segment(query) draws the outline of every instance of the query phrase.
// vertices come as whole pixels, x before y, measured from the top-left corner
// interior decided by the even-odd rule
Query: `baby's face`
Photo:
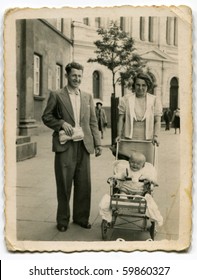
[[[144,167],[144,160],[141,159],[136,157],[131,157],[129,161],[130,166],[131,170],[135,172],[138,171]]]

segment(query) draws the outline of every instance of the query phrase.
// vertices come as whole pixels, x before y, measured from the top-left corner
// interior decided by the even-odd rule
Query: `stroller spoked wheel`
[[[106,220],[102,220],[101,227],[102,238],[104,241],[108,240],[108,231],[110,227],[110,222],[109,224]]]
[[[149,228],[151,239],[154,240],[156,231],[155,224],[156,223],[152,221],[151,224],[150,228]]]
[[[118,211],[116,210],[115,209],[112,213],[112,219],[111,226],[113,229],[114,224],[115,225],[117,217],[118,217]]]

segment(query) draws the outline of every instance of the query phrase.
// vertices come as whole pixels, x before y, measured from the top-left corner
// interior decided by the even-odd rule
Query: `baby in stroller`
[[[137,195],[144,196],[146,200],[147,204],[146,215],[151,220],[157,222],[160,227],[163,223],[163,219],[155,202],[151,194],[153,190],[154,186],[157,186],[157,176],[155,167],[150,163],[146,162],[146,157],[141,153],[136,151],[132,151],[130,155],[129,161],[123,160],[117,160],[114,164],[114,176],[110,179],[115,180],[114,189],[112,190],[116,193],[128,195]],[[105,194],[102,199],[99,205],[99,209],[101,217],[109,223],[112,221],[112,211],[110,207],[110,196],[107,194]]]

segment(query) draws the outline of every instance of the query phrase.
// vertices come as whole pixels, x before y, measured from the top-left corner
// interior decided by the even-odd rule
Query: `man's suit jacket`
[[[43,114],[42,119],[45,125],[54,130],[53,137],[53,145],[52,150],[55,152],[61,152],[65,151],[69,148],[70,140],[63,145],[59,143],[59,133],[58,133],[62,126],[65,121],[70,124],[74,127],[75,125],[74,114],[68,91],[66,87],[65,87],[57,91],[51,91],[49,97],[48,102]],[[80,117],[80,125],[84,133],[84,137],[83,141],[86,149],[89,153],[94,153],[95,146],[101,145],[100,135],[99,134],[96,116],[95,115],[95,110],[93,102],[93,99],[91,95],[80,91],[81,100]]]

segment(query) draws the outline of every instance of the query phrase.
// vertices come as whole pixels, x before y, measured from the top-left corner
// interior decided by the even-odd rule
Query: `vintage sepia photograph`
[[[6,12],[4,20],[4,57],[5,125],[4,129],[5,143],[5,240],[8,251],[56,251],[69,252],[92,251],[185,251],[191,246],[192,218],[192,58],[192,12],[188,6],[154,6],[150,7],[118,6],[120,7],[70,8],[11,9]]]

